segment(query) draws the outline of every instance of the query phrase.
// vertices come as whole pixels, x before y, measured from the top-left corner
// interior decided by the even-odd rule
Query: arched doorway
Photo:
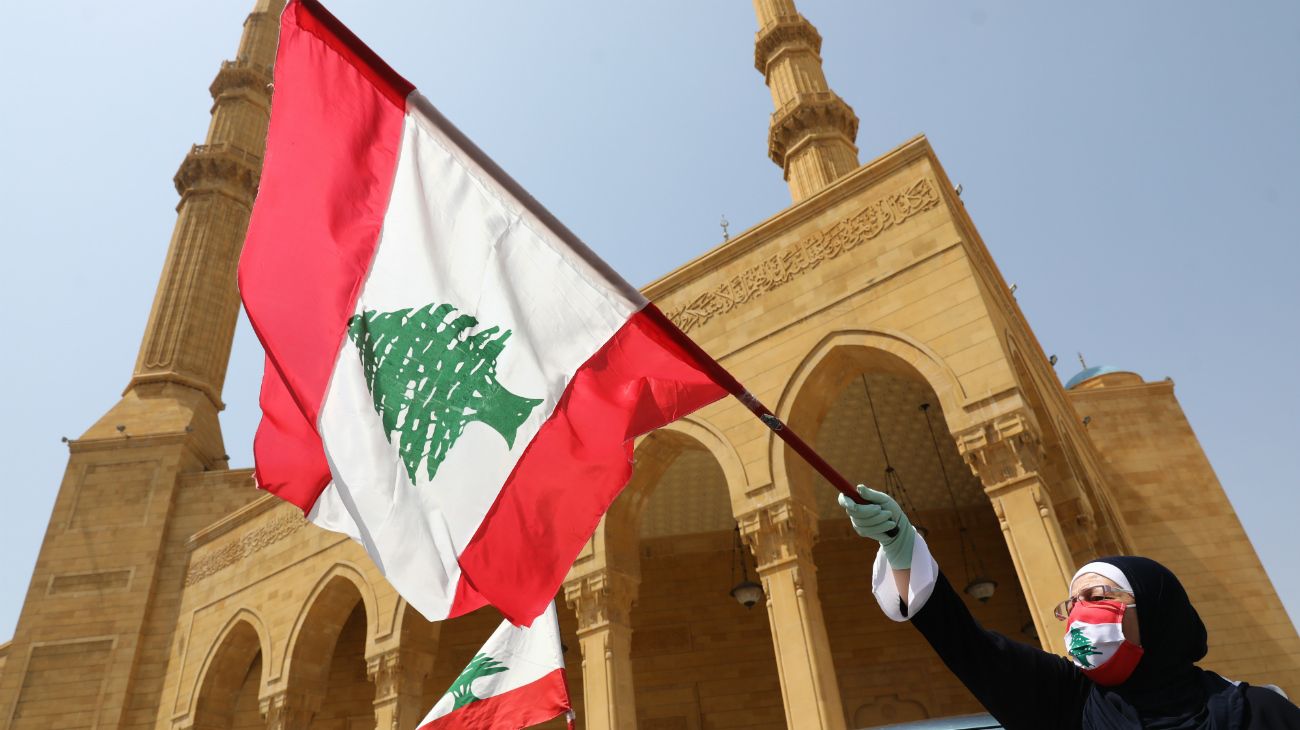
[[[863,346],[843,345],[826,351],[800,386],[789,415],[790,426],[812,441],[817,451],[850,480],[893,493],[922,532],[938,564],[959,591],[978,578],[995,581],[997,589],[987,603],[963,595],[978,621],[1013,638],[1032,643],[1030,615],[996,517],[980,483],[959,455],[936,390],[912,365],[894,354]],[[866,727],[977,711],[981,709],[912,627],[892,622],[882,614],[871,594],[870,581],[877,543],[856,536],[836,501],[835,490],[796,456],[785,460],[792,491],[810,490],[820,518],[820,537],[814,549],[819,594],[848,727]]]
[[[634,550],[640,576],[637,599],[630,612],[632,665],[638,718],[642,727],[711,727],[784,728],[786,719],[766,607],[761,602],[747,609],[728,593],[741,578],[736,560],[743,559],[749,580],[758,581],[750,549],[738,545],[727,472],[715,451],[690,434],[694,429],[687,423],[661,430],[644,439],[636,451],[636,470],[632,483],[611,509],[606,523],[606,541],[614,552]],[[733,473],[737,461],[728,460]]]
[[[232,625],[222,638],[206,669],[201,682],[195,709],[194,730],[250,730],[264,727],[259,708],[258,695],[262,680],[261,638],[249,622],[241,619]]]
[[[293,646],[288,682],[292,692],[305,698],[315,710],[312,715],[311,727],[344,730],[375,725],[374,686],[368,677],[365,653],[369,628],[366,607],[357,585],[350,578],[334,574],[315,596],[300,625]]]

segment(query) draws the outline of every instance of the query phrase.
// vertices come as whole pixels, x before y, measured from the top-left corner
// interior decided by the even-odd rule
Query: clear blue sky
[[[858,142],[865,162],[920,132],[928,134],[1035,330],[1065,378],[1077,370],[1075,354],[1177,383],[1176,391],[1294,620],[1300,600],[1297,524],[1300,500],[1300,387],[1297,383],[1300,241],[1295,220],[1300,191],[1300,3],[1159,1],[1082,3],[801,0],[800,9],[821,29],[828,78],[862,118]],[[222,60],[232,58],[250,1],[105,3],[72,1],[0,5],[0,81],[7,98],[0,120],[0,232],[8,272],[0,297],[11,324],[0,368],[0,447],[9,481],[0,581],[0,641],[11,634],[68,457],[59,436],[77,437],[114,403],[129,378],[174,221],[172,176],[190,144],[203,140],[211,101],[206,90]],[[334,0],[329,7],[630,281],[644,284],[718,243],[721,213],[740,231],[790,204],[786,186],[765,153],[770,97],[752,63],[754,15],[749,2],[459,2]],[[258,345],[242,323],[232,358],[222,419],[233,465],[249,466],[261,363]]]

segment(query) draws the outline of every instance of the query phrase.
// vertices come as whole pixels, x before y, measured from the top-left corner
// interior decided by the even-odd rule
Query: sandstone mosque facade
[[[788,180],[794,204],[645,287],[645,293],[839,469],[862,480],[898,486],[954,586],[994,592],[986,602],[967,597],[978,621],[1018,639],[1062,652],[1061,629],[1051,614],[1076,566],[1100,554],[1139,553],[1164,561],[1183,579],[1211,634],[1207,666],[1227,676],[1300,693],[1300,640],[1174,394],[1174,383],[1093,367],[1062,386],[928,141],[918,136],[865,165],[858,160],[856,115],[825,81],[818,33],[789,0],[753,0],[759,20],[754,61],[774,96],[768,151]],[[257,0],[234,60],[223,63],[211,87],[214,103],[208,136],[187,154],[174,180],[180,195],[177,220],[133,375],[119,403],[69,446],[69,460],[13,639],[0,650],[0,726],[16,730],[86,728],[189,730],[414,728],[500,620],[489,608],[439,625],[426,622],[393,591],[356,543],[308,525],[296,509],[254,489],[250,469],[230,466],[217,416],[238,310],[234,272],[259,177],[281,0]],[[738,403],[728,398],[638,441],[634,476],[571,569],[558,603],[579,727],[591,730],[739,728],[856,728],[980,711],[915,631],[885,619],[869,594],[870,545],[852,534],[828,487]],[[758,606],[748,610],[727,593],[747,575],[763,587]]]

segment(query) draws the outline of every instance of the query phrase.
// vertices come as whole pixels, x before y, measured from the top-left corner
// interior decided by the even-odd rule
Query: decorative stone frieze
[[[252,530],[239,538],[191,563],[185,582],[186,586],[191,586],[205,579],[271,545],[289,536],[308,523],[301,514],[295,511],[288,511],[271,518],[266,524]]]
[[[709,288],[680,307],[668,309],[667,315],[682,331],[689,332],[706,324],[711,320],[786,284],[800,275],[848,252],[916,215],[939,205],[941,201],[937,184],[929,178],[921,178],[906,186],[902,191],[876,199],[859,212],[841,220],[828,228],[786,246],[720,284]]]

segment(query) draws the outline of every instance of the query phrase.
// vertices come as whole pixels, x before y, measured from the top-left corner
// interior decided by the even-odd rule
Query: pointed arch
[[[265,686],[267,674],[264,659],[271,656],[271,647],[265,625],[259,616],[249,609],[241,608],[229,618],[208,650],[198,674],[191,702],[192,727],[196,730],[214,730],[231,727],[239,698],[246,682],[252,681],[254,696]],[[260,669],[255,678],[248,675],[255,667]]]
[[[339,562],[330,567],[317,582],[308,598],[300,609],[287,644],[281,674],[287,678],[287,687],[313,696],[322,693],[328,679],[329,663],[343,626],[358,604],[362,606],[365,617],[366,647],[372,647],[377,633],[377,601],[374,590],[359,569],[349,563]]]
[[[965,407],[968,397],[957,375],[933,350],[902,333],[884,330],[855,329],[831,332],[819,341],[796,367],[777,402],[774,414],[806,437],[801,427],[811,422],[819,422],[844,384],[862,370],[874,370],[925,383],[937,397],[944,416],[951,429],[960,430],[968,419]],[[769,462],[774,480],[779,475],[788,475],[789,448],[774,434],[769,434]],[[809,386],[815,382],[819,386],[814,393]]]

